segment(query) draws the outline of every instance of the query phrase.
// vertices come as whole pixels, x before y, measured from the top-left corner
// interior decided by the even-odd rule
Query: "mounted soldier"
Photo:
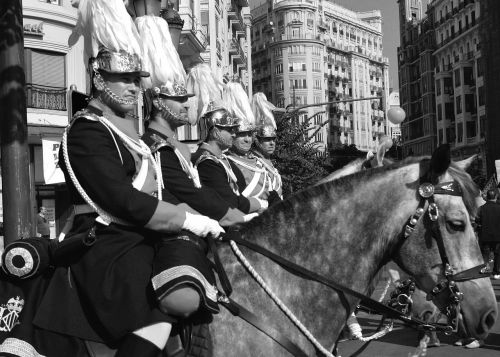
[[[244,213],[233,207],[211,188],[201,185],[199,175],[191,160],[191,154],[188,146],[178,141],[176,130],[185,125],[193,125],[197,123],[197,116],[189,116],[189,99],[195,95],[186,90],[186,76],[179,56],[171,41],[167,23],[163,18],[154,16],[144,16],[136,20],[141,37],[145,58],[146,69],[150,70],[151,76],[145,86],[147,89],[145,95],[147,128],[141,139],[149,146],[162,173],[161,180],[163,187],[163,200],[173,204],[185,204],[198,212],[218,221],[224,227],[244,222]],[[164,235],[156,244],[156,256],[153,266],[153,287],[159,301],[165,312],[174,315],[179,321],[178,326],[182,327],[198,340],[198,345],[209,345],[200,342],[201,338],[206,338],[211,315],[220,312],[216,300],[215,278],[206,255],[208,247],[204,239],[185,231],[182,235],[176,234]],[[185,350],[189,351],[189,346],[185,346]]]
[[[19,313],[17,322],[1,338],[0,354],[7,353],[18,356],[36,356],[45,355],[53,357],[81,356],[86,354],[85,341],[98,342],[117,349],[115,356],[157,356],[166,344],[174,318],[166,313],[154,298],[151,286],[152,266],[155,255],[155,245],[163,234],[177,234],[184,230],[200,236],[220,234],[223,230],[215,220],[189,211],[188,207],[159,200],[162,193],[155,178],[161,175],[147,145],[138,138],[137,117],[132,114],[141,91],[140,86],[141,79],[150,75],[142,67],[138,32],[121,0],[95,0],[80,3],[79,29],[85,34],[89,48],[92,95],[86,108],[76,113],[63,136],[59,161],[64,172],[75,214],[74,223],[63,243],[79,242],[80,250],[62,253],[52,246],[38,247],[37,254],[30,255],[30,242],[20,241],[23,258],[37,262],[34,266],[45,262],[58,267],[34,274],[30,279],[12,282],[7,289],[3,286],[1,299],[11,292],[23,300],[23,310]],[[23,269],[16,269],[15,249],[4,261],[4,268],[24,279],[30,270],[30,264],[26,264]],[[10,278],[2,276],[2,283],[8,282]]]
[[[270,196],[271,188],[271,180],[264,163],[261,159],[250,150],[252,146],[256,129],[255,117],[253,113],[246,93],[239,82],[229,82],[224,90],[223,97],[231,116],[237,118],[239,125],[237,133],[232,145],[228,152],[228,157],[241,173],[238,178],[238,183],[241,194],[246,197],[251,197],[267,201],[272,204],[278,198],[276,194]]]
[[[269,179],[269,191],[274,191],[277,196],[282,200],[282,181],[281,176],[271,160],[271,157],[274,153],[276,149],[276,141],[277,137],[276,132],[277,128],[273,113],[275,107],[272,103],[268,102],[264,93],[258,92],[253,95],[252,102],[252,109],[257,125],[252,152],[262,163],[267,172]]]
[[[248,198],[240,194],[238,187],[238,181],[235,169],[224,153],[232,144],[235,133],[239,125],[222,105],[221,90],[222,84],[214,78],[208,65],[202,64],[192,69],[188,78],[188,88],[192,88],[198,100],[198,113],[203,129],[202,133],[203,141],[191,159],[199,173],[201,184],[212,188],[232,207],[238,209],[246,214],[267,209],[267,201],[254,198]]]

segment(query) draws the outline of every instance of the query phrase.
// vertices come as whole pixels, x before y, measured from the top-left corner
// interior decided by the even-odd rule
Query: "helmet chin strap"
[[[188,120],[183,119],[180,115],[175,113],[158,98],[156,99],[155,99],[153,103],[155,104],[162,113],[162,115],[168,114],[163,118],[168,119],[168,115],[169,116],[176,120],[186,124],[189,124]]]
[[[98,90],[105,93],[110,100],[112,102],[116,104],[127,105],[134,105],[138,103],[138,96],[136,96],[136,98],[132,100],[127,100],[119,96],[112,91],[106,84],[103,78],[99,72],[95,72],[95,76],[94,79],[95,83],[94,84]]]

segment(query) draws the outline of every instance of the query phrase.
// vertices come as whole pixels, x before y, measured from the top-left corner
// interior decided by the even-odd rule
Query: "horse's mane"
[[[408,157],[401,161],[390,164],[386,166],[378,167],[367,170],[363,170],[343,177],[306,188],[290,196],[284,200],[274,205],[260,215],[245,226],[249,228],[262,219],[269,215],[275,214],[277,210],[285,210],[292,209],[297,202],[306,202],[316,197],[320,197],[337,188],[343,192],[351,192],[364,183],[361,183],[372,177],[376,177],[390,171],[416,163],[426,164],[430,161],[430,157],[424,156],[422,157]],[[479,189],[472,180],[469,174],[459,168],[459,166],[452,162],[448,170],[452,177],[457,181],[461,188],[463,193],[463,201],[471,217],[475,217],[477,210],[477,206],[476,199],[479,194]]]
[[[463,193],[462,198],[467,209],[471,217],[475,217],[478,209],[477,202],[476,198],[480,195],[480,191],[478,187],[474,182],[469,174],[461,169],[455,164],[454,165],[453,161],[448,170],[452,177],[457,181],[461,188]]]

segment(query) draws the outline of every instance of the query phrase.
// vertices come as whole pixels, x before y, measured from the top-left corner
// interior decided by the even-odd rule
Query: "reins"
[[[409,218],[402,233],[403,240],[408,238],[414,230],[416,225],[425,211],[425,207],[428,202],[427,212],[432,223],[431,230],[436,241],[444,270],[445,280],[439,282],[429,295],[433,300],[444,291],[448,293],[448,303],[443,306],[437,306],[448,316],[448,323],[428,323],[411,316],[408,310],[401,311],[371,298],[348,287],[290,261],[259,245],[242,238],[240,232],[235,230],[228,231],[220,240],[229,243],[235,254],[252,276],[286,315],[299,329],[314,346],[319,354],[326,356],[333,357],[332,353],[325,349],[281,302],[281,300],[265,287],[265,283],[246,260],[237,246],[237,244],[241,245],[268,258],[289,272],[299,277],[319,283],[338,292],[358,298],[363,307],[380,314],[385,318],[397,319],[417,330],[429,332],[443,332],[447,334],[457,331],[460,305],[463,295],[458,289],[456,283],[485,277],[489,275],[484,264],[459,272],[455,273],[449,261],[444,245],[444,241],[439,229],[438,219],[439,215],[438,207],[434,200],[434,194],[445,194],[457,196],[463,196],[460,187],[456,181],[433,185],[429,183],[422,183],[418,190],[421,199],[414,215]],[[281,335],[277,338],[276,333],[272,328],[270,333],[266,332],[269,328],[259,321],[255,315],[242,307],[229,298],[232,288],[218,256],[215,242],[210,237],[210,245],[216,262],[218,275],[223,283],[224,293],[219,293],[219,302],[234,314],[243,318],[273,339],[295,356],[305,356],[304,352],[292,342]],[[245,313],[235,314],[234,310]]]

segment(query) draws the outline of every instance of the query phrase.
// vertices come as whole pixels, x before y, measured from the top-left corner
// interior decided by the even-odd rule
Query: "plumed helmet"
[[[144,68],[151,73],[150,80],[144,80],[145,87],[151,88],[153,95],[164,98],[170,98],[174,99],[185,98],[194,96],[194,94],[187,92],[186,85],[186,75],[179,55],[172,41],[169,30],[168,23],[162,17],[150,15],[137,17],[135,21],[140,34],[143,56],[143,60]]]
[[[79,3],[77,24],[69,40],[70,46],[77,42],[80,35],[84,36],[86,56],[90,58],[91,68],[94,72],[101,71],[112,73],[136,73],[146,78],[150,74],[142,69],[142,53],[138,31],[132,19],[128,13],[122,0],[81,0]]]
[[[223,101],[231,116],[237,120],[238,125],[238,132],[255,131],[255,120],[247,94],[239,82],[228,82],[223,92]]]
[[[264,93],[258,92],[253,95],[251,104],[253,113],[255,117],[257,127],[256,136],[264,138],[276,138],[276,123],[272,112],[275,108],[275,106],[267,100],[267,98]]]
[[[222,91],[225,85],[214,76],[208,64],[202,63],[193,67],[188,74],[186,86],[188,91],[194,93],[194,102],[197,104],[192,106],[193,112],[189,115],[194,115],[200,119],[201,138],[207,138],[209,130],[215,126],[226,127],[235,127],[238,125],[232,116],[231,117],[222,100]]]

